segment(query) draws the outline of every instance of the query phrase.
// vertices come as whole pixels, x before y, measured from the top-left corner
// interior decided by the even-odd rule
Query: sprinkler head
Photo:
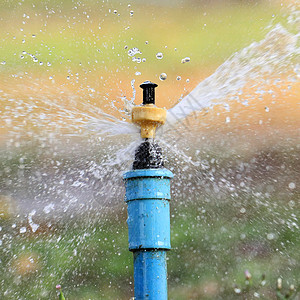
[[[147,81],[140,85],[143,90],[143,102],[141,106],[137,106],[132,109],[132,122],[140,126],[141,128],[141,137],[145,139],[151,138],[155,138],[155,132],[157,127],[165,123],[166,117],[166,110],[162,108],[155,107],[155,89],[158,85],[149,81]]]

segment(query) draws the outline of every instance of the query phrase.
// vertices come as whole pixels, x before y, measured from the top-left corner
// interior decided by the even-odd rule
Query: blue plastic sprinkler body
[[[172,172],[164,168],[161,149],[153,140],[145,139],[140,146],[136,149],[135,158],[133,165],[133,170],[126,172],[124,176],[126,191],[125,201],[128,206],[128,220],[129,250],[133,252],[134,264],[134,291],[136,300],[168,300],[167,285],[167,274],[166,251],[170,250],[171,246],[170,241],[170,210],[169,206],[170,196],[170,181],[173,176]],[[153,99],[155,95],[151,92]]]

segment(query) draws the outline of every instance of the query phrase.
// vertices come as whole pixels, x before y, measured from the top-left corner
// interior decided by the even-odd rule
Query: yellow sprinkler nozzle
[[[154,138],[156,129],[161,125],[165,123],[166,119],[166,115],[167,111],[165,109],[156,107],[155,104],[155,89],[158,85],[149,81],[147,81],[140,85],[143,90],[143,105],[132,108],[132,122],[139,125],[141,128],[141,136],[143,139],[148,138]]]

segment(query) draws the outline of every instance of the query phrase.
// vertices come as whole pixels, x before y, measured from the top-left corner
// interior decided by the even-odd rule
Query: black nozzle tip
[[[145,81],[145,82],[140,85],[140,86],[143,90],[143,105],[148,104],[155,104],[155,89],[158,85],[149,81]]]
[[[162,150],[158,144],[154,142],[154,140],[149,139],[145,139],[138,147],[135,152],[135,159],[133,165],[133,170],[140,169],[154,169],[162,168],[164,167],[164,163],[163,159]]]
[[[143,82],[140,86],[142,89],[150,87],[156,88],[158,85],[155,83],[150,82],[152,81],[147,81]]]

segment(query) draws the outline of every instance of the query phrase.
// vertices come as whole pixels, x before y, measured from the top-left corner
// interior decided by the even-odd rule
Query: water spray
[[[145,299],[154,300],[165,300],[168,298],[167,291],[167,274],[166,251],[170,250],[170,211],[169,207],[170,195],[170,181],[173,176],[172,172],[164,168],[164,164],[162,155],[162,151],[158,144],[154,141],[156,128],[165,123],[166,117],[166,110],[155,106],[155,92],[156,84],[147,81],[140,85],[143,90],[143,102],[141,106],[134,107],[132,111],[132,122],[141,127],[141,136],[144,140],[136,150],[134,162],[131,171],[125,172],[124,177],[126,190],[125,201],[128,206],[128,220],[127,218],[129,241],[129,250],[133,252],[134,262],[134,291],[136,300],[141,300]]]

